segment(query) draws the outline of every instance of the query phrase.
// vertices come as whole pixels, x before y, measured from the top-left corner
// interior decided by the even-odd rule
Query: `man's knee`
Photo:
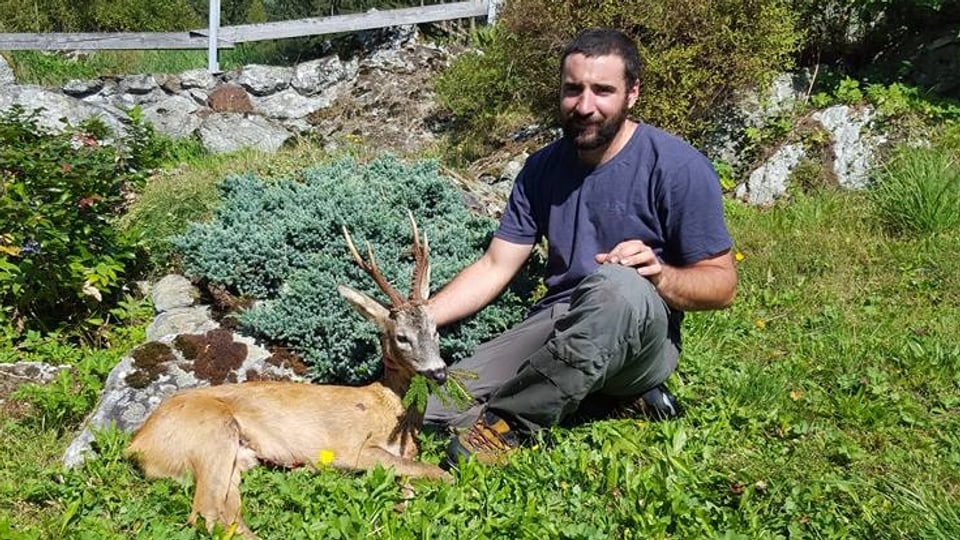
[[[604,368],[605,375],[593,390],[601,389],[612,395],[630,395],[644,391],[661,382],[675,369],[678,351],[669,338],[669,308],[650,281],[637,273],[635,269],[619,265],[608,264],[601,267],[582,281],[579,301],[583,303],[584,311],[593,313],[587,318],[592,329],[589,334],[598,347],[607,352]],[[571,301],[571,310],[576,309]]]
[[[656,289],[650,281],[644,277],[639,275],[634,268],[613,264],[604,264],[584,279],[574,292],[571,303],[582,302],[593,302],[602,303],[607,310],[634,311],[649,312],[650,309],[662,306],[663,302]]]

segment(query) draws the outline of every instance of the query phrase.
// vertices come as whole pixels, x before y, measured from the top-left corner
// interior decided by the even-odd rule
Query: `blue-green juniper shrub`
[[[273,344],[285,346],[304,357],[316,381],[351,383],[365,382],[378,374],[379,342],[376,328],[356,314],[336,292],[337,284],[346,284],[383,300],[384,296],[369,277],[351,261],[341,230],[347,226],[361,252],[369,242],[384,276],[404,295],[411,287],[413,264],[411,253],[412,233],[407,214],[409,208],[429,239],[433,289],[443,285],[484,251],[496,226],[495,220],[470,214],[459,192],[432,161],[405,164],[393,157],[384,157],[365,165],[346,159],[304,170],[300,177],[267,183],[251,175],[228,177],[222,184],[222,202],[211,222],[192,225],[188,232],[172,241],[181,254],[187,275],[227,286],[232,293],[257,298],[255,305],[238,316],[242,329]],[[528,307],[537,281],[526,271],[493,305],[474,317],[444,329],[440,347],[448,363],[465,357],[480,343],[519,321]]]

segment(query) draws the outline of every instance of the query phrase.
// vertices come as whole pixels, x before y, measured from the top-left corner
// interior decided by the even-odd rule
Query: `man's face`
[[[592,57],[577,53],[569,55],[564,62],[562,73],[560,105],[564,135],[573,140],[579,151],[592,151],[602,149],[609,145],[624,124],[629,110],[635,103],[639,92],[638,83],[627,88],[623,59],[615,54]]]

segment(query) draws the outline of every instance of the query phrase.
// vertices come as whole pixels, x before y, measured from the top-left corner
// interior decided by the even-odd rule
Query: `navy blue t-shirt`
[[[586,166],[579,161],[573,144],[566,137],[551,144],[529,157],[517,179],[495,236],[511,243],[533,245],[545,236],[549,245],[545,281],[548,291],[533,312],[560,301],[567,301],[577,283],[599,267],[593,256],[610,250],[623,240],[638,239],[649,245],[664,263],[675,266],[685,266],[729,250],[732,242],[723,218],[722,195],[717,175],[708,159],[682,139],[648,125],[639,124],[628,143],[612,159],[596,167]]]

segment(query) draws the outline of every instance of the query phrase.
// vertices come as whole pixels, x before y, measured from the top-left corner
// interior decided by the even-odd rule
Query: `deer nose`
[[[447,369],[444,367],[426,371],[424,374],[439,384],[443,385],[446,381],[448,376]]]

